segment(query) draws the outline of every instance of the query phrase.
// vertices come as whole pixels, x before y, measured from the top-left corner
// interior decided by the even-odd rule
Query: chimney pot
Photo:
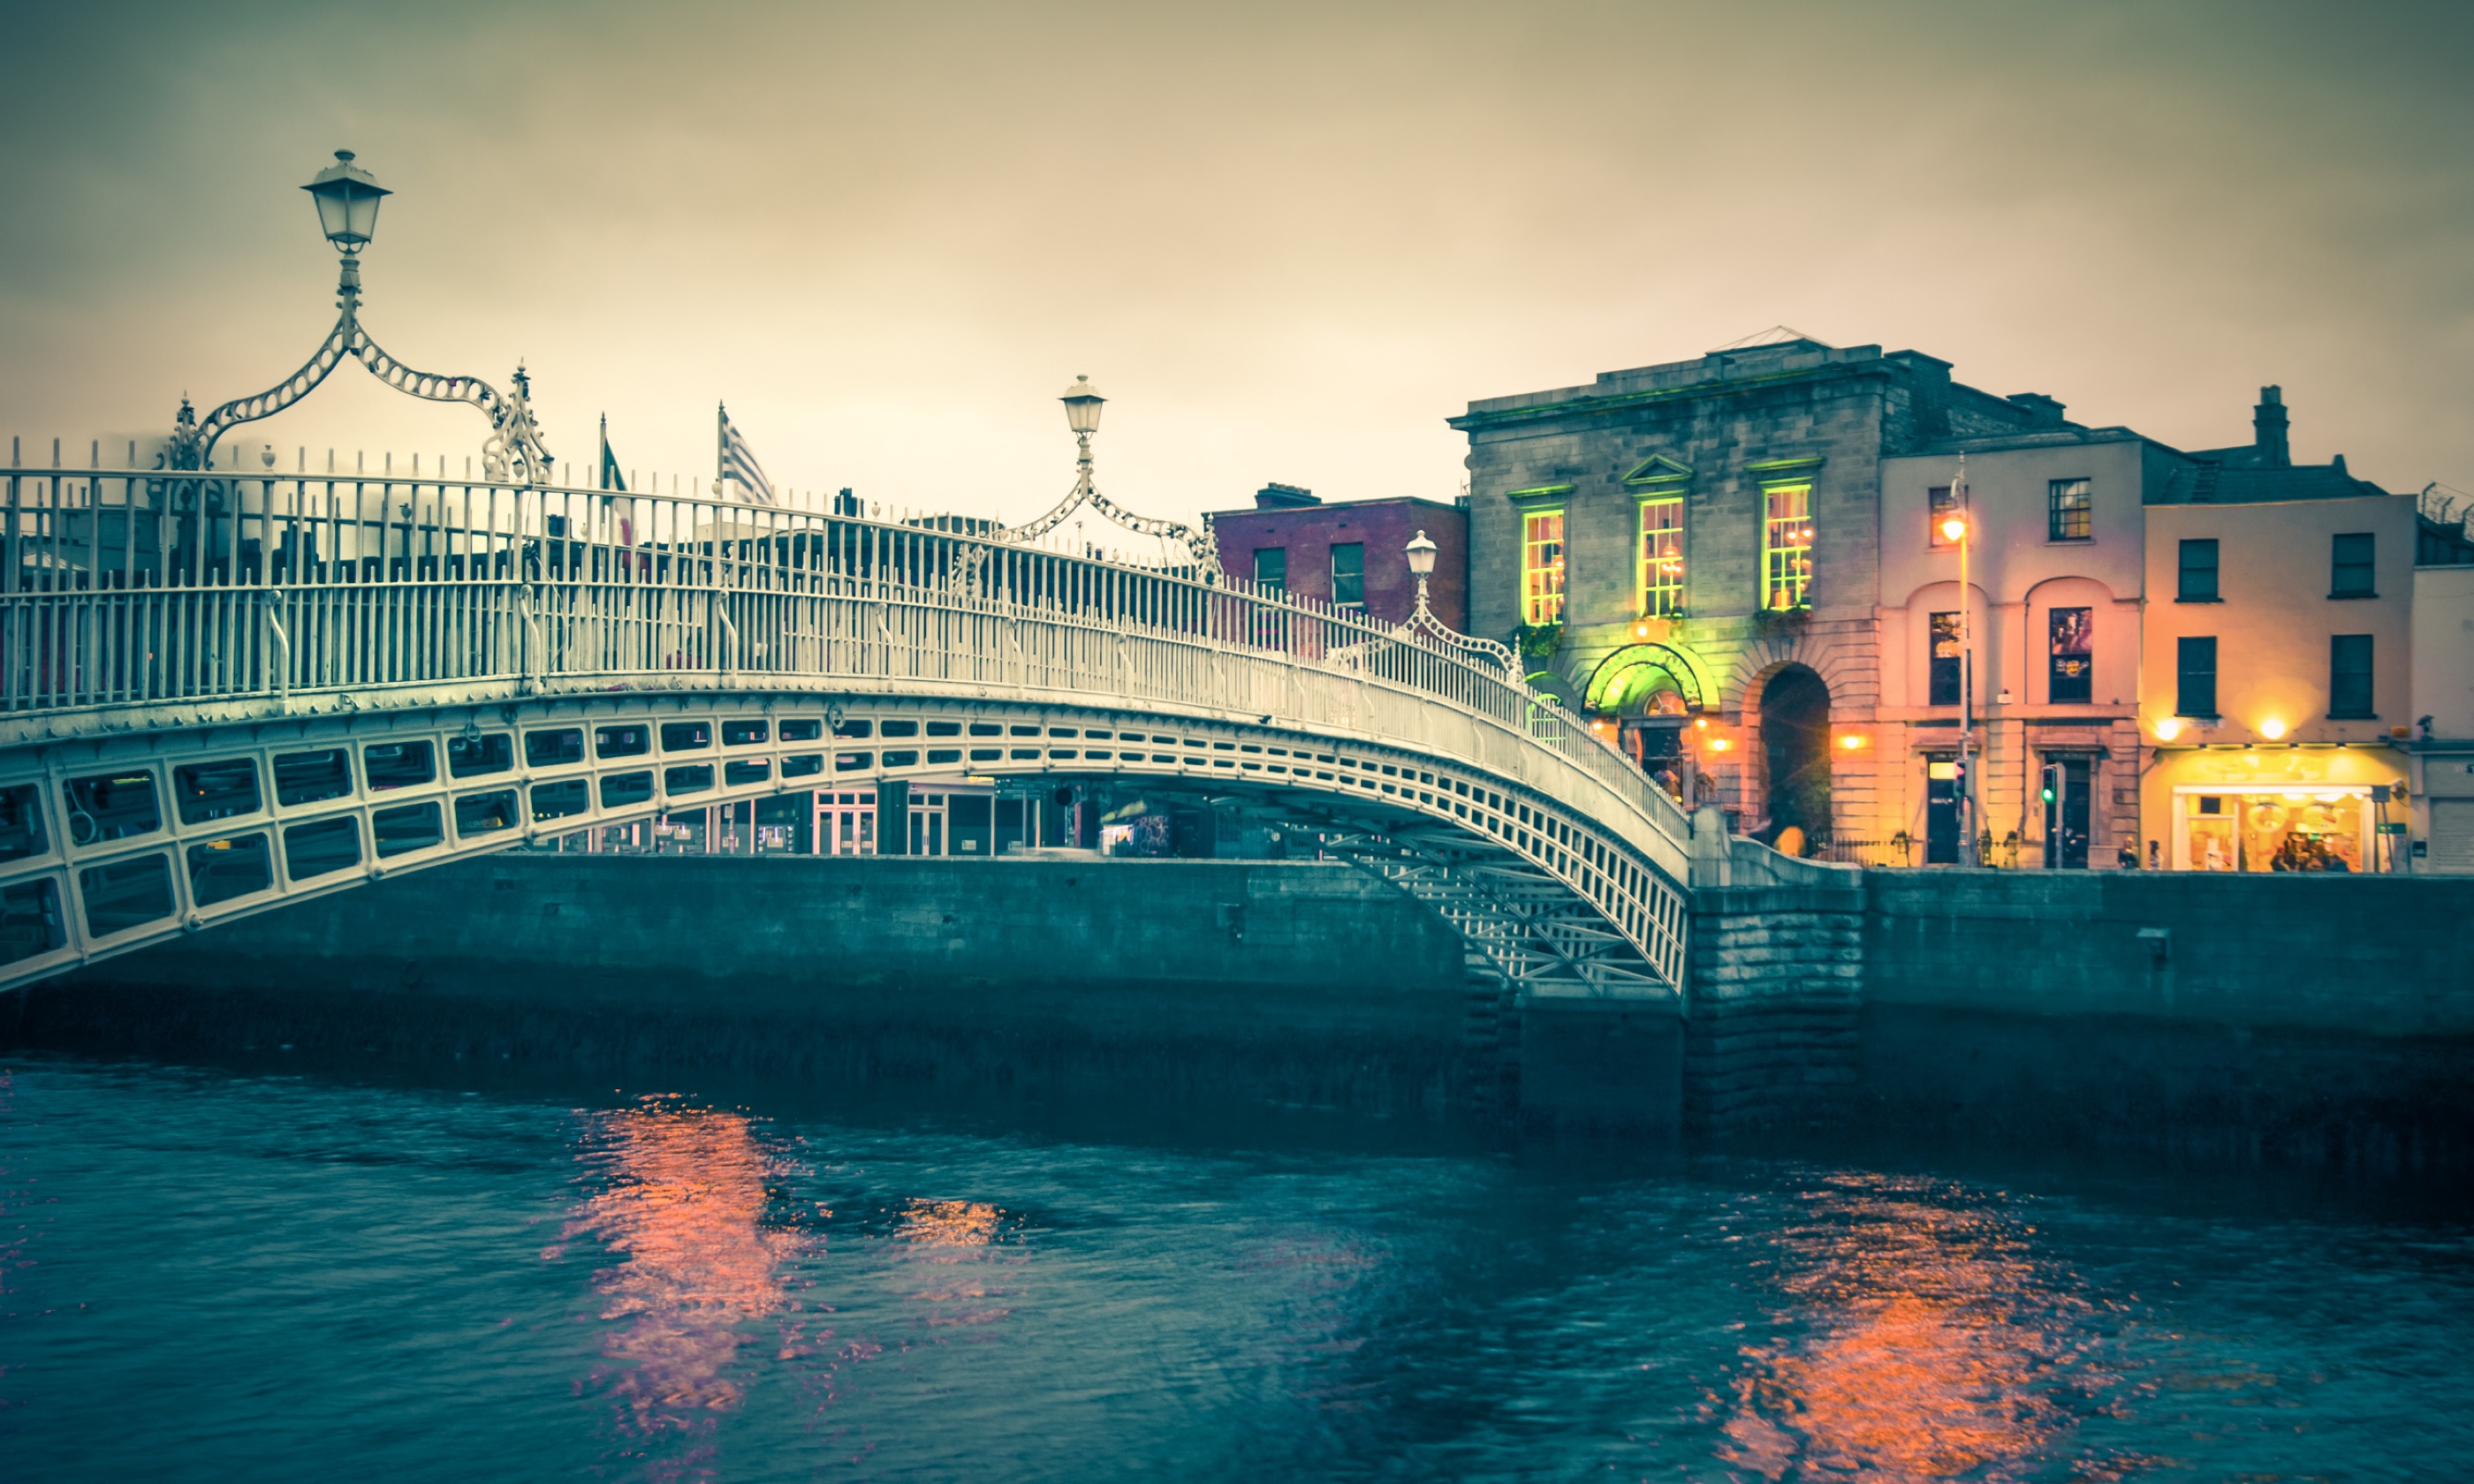
[[[2254,411],[2255,447],[2261,466],[2268,467],[2287,467],[2291,465],[2287,411],[2282,401],[2281,387],[2271,385],[2261,388],[2260,400]]]

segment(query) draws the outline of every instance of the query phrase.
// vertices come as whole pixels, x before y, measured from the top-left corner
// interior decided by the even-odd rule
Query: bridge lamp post
[[[1429,613],[1429,580],[1436,564],[1438,544],[1419,529],[1404,548],[1409,570],[1418,580],[1414,614],[1422,615]]]
[[[1091,437],[1096,433],[1105,399],[1089,382],[1087,376],[1078,375],[1077,381],[1061,396],[1070,428],[1078,439],[1078,493],[1087,495],[1093,487],[1093,459],[1091,451]]]
[[[176,417],[167,465],[174,469],[209,468],[217,442],[237,425],[276,415],[302,400],[345,360],[355,360],[393,389],[428,400],[468,404],[489,419],[491,431],[481,454],[487,478],[539,486],[550,482],[551,461],[531,413],[527,379],[521,365],[513,375],[513,392],[504,395],[478,377],[431,374],[406,366],[378,347],[359,320],[361,283],[356,257],[373,240],[380,203],[391,192],[356,162],[353,151],[338,150],[334,160],[302,188],[312,196],[322,232],[341,256],[337,321],[307,364],[267,391],[224,402],[200,419],[184,397]]]

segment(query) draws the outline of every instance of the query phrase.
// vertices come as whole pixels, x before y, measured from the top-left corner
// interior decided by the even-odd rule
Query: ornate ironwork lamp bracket
[[[380,349],[358,322],[361,285],[356,257],[373,238],[379,201],[391,193],[356,163],[352,151],[336,151],[336,160],[303,188],[315,200],[325,235],[339,250],[338,320],[311,357],[292,375],[264,392],[224,402],[200,420],[185,396],[178,413],[165,465],[173,469],[206,469],[220,439],[237,425],[273,416],[303,400],[347,358],[358,361],[389,387],[427,400],[470,404],[489,419],[491,430],[482,451],[484,474],[494,481],[538,485],[548,483],[553,465],[530,408],[528,379],[521,364],[514,373],[512,394],[503,394],[477,377],[439,375],[412,369]]]

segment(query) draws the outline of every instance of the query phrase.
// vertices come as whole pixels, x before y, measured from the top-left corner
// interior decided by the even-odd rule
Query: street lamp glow
[[[1423,530],[1419,530],[1404,548],[1410,572],[1420,579],[1428,578],[1435,569],[1438,546]]]
[[[2181,733],[2183,724],[2179,718],[2171,716],[2158,719],[2154,725],[2154,732],[2159,741],[2171,742]]]
[[[303,189],[313,196],[324,234],[339,251],[349,255],[357,252],[373,239],[380,200],[392,192],[381,186],[368,171],[354,164],[354,152],[348,150],[335,151],[335,163],[319,172]]]
[[[2271,741],[2283,738],[2287,730],[2287,726],[2282,720],[2271,718],[2260,722],[2259,727],[2260,734]]]
[[[1953,542],[1963,539],[1967,533],[1966,523],[1963,517],[1954,515],[1947,517],[1941,522],[1941,531],[1947,540]]]
[[[1078,376],[1076,383],[1069,387],[1060,398],[1065,407],[1071,431],[1079,435],[1086,436],[1096,432],[1100,419],[1101,409],[1105,399],[1088,381],[1087,376]]]
[[[1843,736],[1840,740],[1840,744],[1844,749],[1852,751],[1860,749],[1863,745],[1863,739],[1860,734],[1851,733]]]

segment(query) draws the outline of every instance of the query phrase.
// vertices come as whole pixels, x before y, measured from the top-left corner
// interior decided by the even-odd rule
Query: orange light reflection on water
[[[628,1430],[646,1439],[666,1431],[695,1431],[744,1399],[734,1364],[754,1336],[745,1331],[748,1321],[779,1313],[790,1304],[779,1275],[786,1238],[764,1226],[769,1163],[745,1116],[649,1099],[643,1106],[595,1115],[592,1142],[603,1177],[569,1223],[568,1236],[591,1235],[620,1259],[595,1275],[600,1319],[610,1324],[600,1352],[609,1368],[595,1378],[622,1407]]]
[[[1779,1479],[1839,1475],[1911,1479],[2016,1478],[2069,1453],[2078,1418],[2102,1409],[2098,1399],[2119,1380],[2089,1350],[2086,1299],[2031,1259],[2027,1228],[1978,1209],[1950,1209],[1886,1180],[1848,1180],[1819,1196],[1810,1219],[1787,1231],[1779,1282],[1794,1305],[1784,1319],[1807,1332],[1781,1345],[1747,1347],[1722,1457],[1756,1477]],[[2131,1460],[2081,1457],[2074,1477],[2117,1478]]]

